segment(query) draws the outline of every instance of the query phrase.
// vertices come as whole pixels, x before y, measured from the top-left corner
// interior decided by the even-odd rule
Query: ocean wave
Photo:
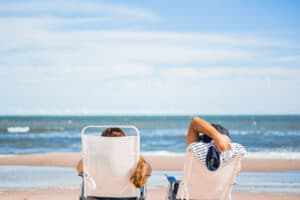
[[[57,131],[63,131],[66,129],[62,127],[34,127],[24,126],[20,126],[18,127],[14,127],[0,128],[0,132],[5,133],[29,133],[27,132],[34,133],[48,132]]]
[[[54,138],[69,139],[79,139],[79,141],[81,137],[80,133],[76,133],[63,131],[54,131],[50,133],[48,132],[34,132],[36,133],[30,132],[26,132],[19,134],[19,132],[16,133],[18,134],[17,136],[12,133],[6,134],[0,134],[0,139],[12,139],[10,138],[19,139],[33,139],[41,140],[51,138],[56,139]]]
[[[141,154],[144,155],[148,155],[153,156],[151,155],[158,156],[183,156],[186,154],[184,153],[175,152],[165,151],[142,151]]]
[[[235,135],[248,136],[246,135],[253,136],[300,136],[300,131],[286,131],[288,130],[282,131],[278,131],[266,130],[268,131],[262,130],[232,130],[228,132],[230,132],[230,135]]]
[[[248,153],[244,156],[247,158],[265,159],[296,159],[296,160],[300,159],[300,152],[292,152],[288,151],[284,152],[276,152],[272,151],[268,152],[267,151],[263,152],[246,152]]]
[[[186,136],[186,131],[188,130],[180,128],[175,128],[177,129],[171,128],[173,129],[156,129],[144,130],[142,129],[140,130],[142,138],[143,137],[182,137]]]
[[[264,159],[286,159],[299,160],[300,158],[300,152],[247,152],[245,158]],[[184,153],[175,152],[165,151],[142,151],[144,152],[140,152],[144,155],[164,156],[183,156],[186,154]]]
[[[12,133],[26,133],[30,131],[30,127],[26,126],[24,127],[9,127],[7,128],[7,132]]]

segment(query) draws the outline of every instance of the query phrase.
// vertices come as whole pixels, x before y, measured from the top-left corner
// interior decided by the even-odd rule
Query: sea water
[[[10,116],[2,116],[0,119],[0,154],[25,154],[36,153],[59,152],[79,152],[81,149],[81,129],[87,125],[134,125],[140,130],[141,140],[141,150],[143,153],[158,154],[183,154],[185,150],[185,139],[191,116],[24,116],[20,117]],[[270,115],[266,116],[246,115],[234,115],[230,116],[200,116],[209,122],[220,124],[227,128],[230,133],[232,141],[242,144],[249,151],[248,156],[254,157],[289,158],[300,158],[300,115],[278,115],[274,116]]]
[[[184,154],[185,148],[185,139],[188,126],[192,116],[21,116],[2,116],[0,119],[0,152],[1,156],[7,156],[15,154],[24,154],[58,152],[79,152],[81,149],[81,129],[87,125],[134,125],[140,130],[141,140],[141,150],[143,154],[170,155]],[[300,115],[280,115],[274,116],[236,115],[234,116],[200,116],[209,122],[221,124],[229,130],[232,141],[244,145],[248,152],[247,156],[255,158],[267,158],[300,159]],[[75,169],[69,168],[35,167],[4,166],[0,166],[0,189],[19,188],[35,188],[39,186],[45,188],[57,187],[58,182],[60,186],[67,187],[78,187],[81,181],[76,175]],[[234,190],[261,192],[270,192],[294,194],[300,194],[300,171],[290,171],[288,172],[242,172],[236,180],[237,184]],[[163,172],[155,171],[149,180],[149,187],[158,187],[166,184],[163,173],[168,173],[180,177],[180,172]],[[26,176],[27,176],[33,181],[28,185]]]
[[[81,181],[81,177],[77,176],[74,168],[60,167],[12,166],[0,166],[0,189],[30,189],[53,188],[79,188]],[[300,195],[300,171],[288,171],[286,172],[243,172],[238,175],[235,180],[234,191],[261,192],[295,194]],[[148,179],[146,188],[151,189],[169,185],[164,175],[165,174],[171,175],[179,179],[181,176],[181,172],[167,171],[154,171]]]

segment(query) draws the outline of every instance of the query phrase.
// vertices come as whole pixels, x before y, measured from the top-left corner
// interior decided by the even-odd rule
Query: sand
[[[41,166],[53,166],[74,167],[77,163],[80,158],[80,153],[48,153],[44,154],[20,155],[4,155],[0,156],[0,165],[18,165]],[[300,160],[294,159],[262,159],[246,158],[242,160],[242,171],[252,172],[265,171],[279,171],[300,170]],[[146,160],[151,163],[153,170],[159,170],[178,171],[182,170],[184,157],[183,155],[144,155]]]
[[[0,199],[15,200],[54,200],[52,199],[61,200],[73,200],[78,199],[79,189],[44,189],[34,190],[0,190]],[[300,200],[300,195],[286,195],[282,194],[260,193],[246,193],[234,192],[232,198],[232,199],[237,200]],[[148,190],[147,196],[147,200],[165,200],[166,194],[166,188],[161,188],[157,189],[152,189]]]
[[[16,165],[39,166],[53,166],[74,167],[80,158],[80,153],[48,153],[46,154],[20,155],[4,155],[0,156],[0,165]],[[13,189],[4,189],[0,190],[0,199],[19,200],[50,200],[54,199],[63,200],[71,200],[78,199],[79,188],[72,189],[25,189],[21,190]],[[277,171],[300,170],[300,160],[291,160],[259,159],[249,158],[242,161],[242,171]],[[184,157],[179,155],[174,156],[148,155],[144,155],[145,159],[151,163],[153,170],[181,171]],[[269,193],[233,192],[233,199],[240,200],[290,200],[300,200],[300,195],[275,194]],[[165,186],[160,188],[152,189],[148,189],[148,200],[165,200],[166,190]]]

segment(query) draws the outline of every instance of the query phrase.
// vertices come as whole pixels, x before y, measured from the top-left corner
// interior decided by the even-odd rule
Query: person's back
[[[241,158],[245,153],[245,149],[239,144],[235,143],[231,143],[228,130],[220,125],[211,124],[198,117],[193,117],[190,123],[186,139],[186,152],[181,180],[177,180],[173,177],[167,176],[169,183],[168,200],[181,199],[230,199],[234,179],[240,169]]]
[[[246,151],[243,146],[237,143],[231,143],[230,135],[228,130],[222,126],[218,124],[211,124],[202,119],[198,117],[194,117],[191,121],[187,136],[187,150],[191,152],[202,162],[208,166],[210,161],[217,162],[216,165],[218,169],[222,164],[230,161],[237,157],[241,157],[245,155]],[[215,154],[210,152],[215,149]],[[220,155],[214,155],[218,153]],[[210,170],[216,170],[215,168]]]

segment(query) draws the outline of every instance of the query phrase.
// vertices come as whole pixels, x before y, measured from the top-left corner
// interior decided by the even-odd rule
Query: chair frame
[[[178,180],[173,176],[168,176],[166,173],[165,176],[168,182],[168,186],[167,191],[168,191],[167,196],[167,200],[176,200],[176,198],[180,181]]]
[[[139,131],[135,126],[127,125],[88,125],[83,128],[81,132],[81,136],[85,135],[87,129],[99,129],[115,127],[127,129],[133,129],[135,132],[139,142],[140,140],[140,136]],[[132,199],[141,200],[146,200],[147,188],[147,187],[145,184],[144,186],[140,188],[140,193],[139,197],[126,198],[102,197],[92,197],[93,200],[134,200]],[[79,197],[79,200],[88,200],[91,198],[89,197],[85,197],[84,186],[84,175],[83,173],[79,173],[78,176],[82,177],[81,186]],[[139,143],[138,145],[138,149],[140,149]]]
[[[179,189],[181,180],[177,180],[174,176],[168,176],[166,173],[165,176],[168,182],[167,193],[166,200],[188,200],[190,199],[188,195],[185,199],[180,198],[177,198],[177,194]],[[232,198],[231,191],[228,195],[228,200],[232,200]],[[231,187],[232,187],[236,185],[236,183],[234,183],[234,179]],[[242,158],[234,158],[239,160]],[[237,173],[235,171],[235,177]],[[234,161],[229,161],[232,162]]]

